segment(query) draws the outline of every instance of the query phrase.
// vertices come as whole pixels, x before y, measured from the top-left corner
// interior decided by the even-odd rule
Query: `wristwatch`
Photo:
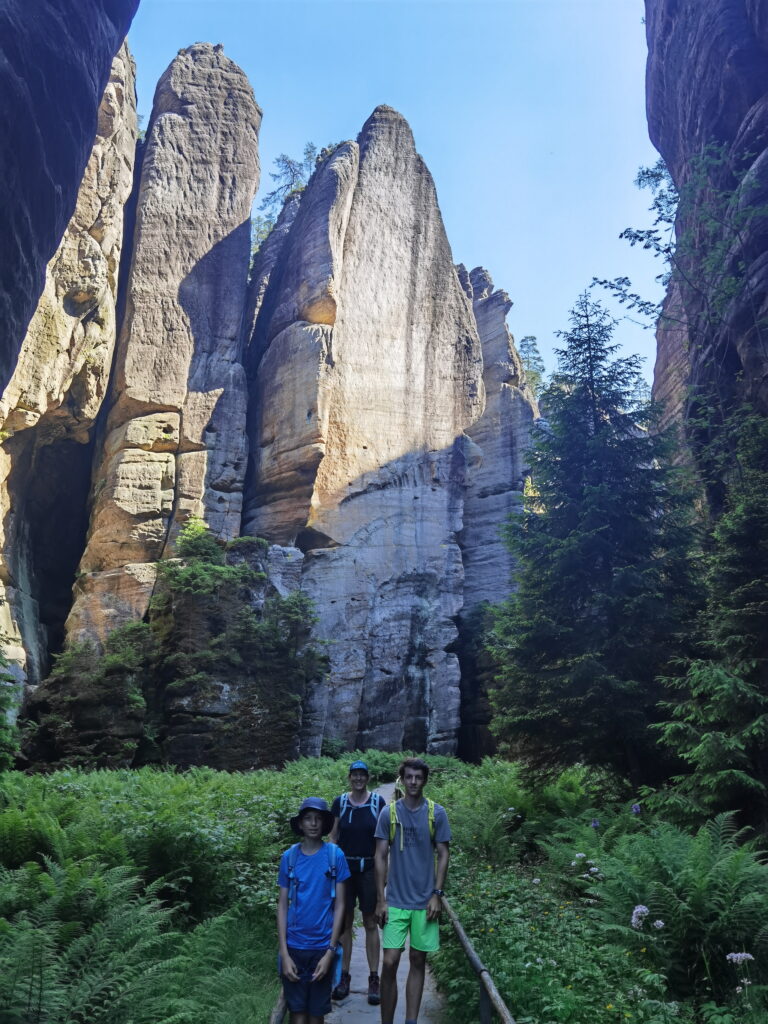
[[[330,943],[327,950],[335,954],[338,948],[338,943],[334,944],[335,943]]]
[[[444,893],[444,890],[436,888],[432,890],[432,894],[441,897],[443,897]]]

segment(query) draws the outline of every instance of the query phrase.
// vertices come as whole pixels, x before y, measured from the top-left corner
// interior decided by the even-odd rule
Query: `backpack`
[[[371,794],[370,805],[370,810],[376,823],[383,805],[383,799],[380,793],[373,791]],[[339,817],[342,821],[348,807],[351,808],[349,817],[350,823],[355,806],[349,800],[349,793],[346,792],[340,795],[340,812]]]
[[[400,850],[403,851],[403,827],[398,818],[396,809],[398,801],[394,801],[390,806],[390,820],[389,839],[390,845],[394,842],[396,833],[396,827],[398,823],[401,825],[400,834]],[[429,798],[425,798],[428,806],[428,819],[430,836],[433,846],[436,846],[435,834],[436,836],[435,815],[435,802]]]

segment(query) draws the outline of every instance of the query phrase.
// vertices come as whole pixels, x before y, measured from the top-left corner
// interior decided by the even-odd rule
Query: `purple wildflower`
[[[633,803],[631,807],[631,813],[634,815],[639,815],[641,812],[641,807],[640,803]]]
[[[733,952],[726,955],[726,960],[735,964],[740,964],[747,961],[753,961],[754,957],[750,954],[746,952]]]
[[[652,925],[655,929],[660,930],[665,927],[665,922],[661,919],[653,921]]]
[[[636,905],[633,911],[631,919],[631,927],[636,930],[638,930],[642,928],[645,918],[649,913],[649,908],[643,905]]]
[[[600,828],[600,823],[599,819],[595,818],[593,818],[589,826],[593,828],[593,829],[597,829]]]

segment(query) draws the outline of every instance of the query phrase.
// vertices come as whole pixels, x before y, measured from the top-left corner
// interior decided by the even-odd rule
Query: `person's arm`
[[[448,842],[436,842],[436,876],[435,889],[443,890],[448,867],[450,854]],[[441,897],[434,893],[430,898],[427,908],[427,920],[435,920],[439,918],[442,908]]]
[[[318,962],[312,977],[313,981],[322,979],[333,965],[335,954],[335,947],[338,946],[343,928],[346,903],[346,893],[347,887],[346,882],[337,883],[335,904],[331,938],[329,947]]]
[[[377,903],[375,913],[376,919],[380,927],[384,927],[387,921],[388,911],[385,895],[389,850],[389,840],[377,838],[375,853],[375,876],[377,892]]]
[[[279,896],[277,914],[277,926],[279,949],[282,965],[282,974],[290,981],[294,982],[299,980],[298,970],[288,951],[287,944],[287,922],[288,900],[288,888],[281,886],[279,890]]]
[[[331,831],[328,836],[328,841],[338,845],[338,840],[340,829],[340,818],[335,816],[333,826]]]

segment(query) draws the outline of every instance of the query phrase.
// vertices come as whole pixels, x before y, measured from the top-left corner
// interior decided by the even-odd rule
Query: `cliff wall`
[[[123,209],[132,187],[137,131],[134,65],[125,43],[113,61],[110,77],[100,103],[96,138],[77,197],[74,214],[46,271],[43,291],[24,338],[14,372],[0,399],[0,427],[5,438],[0,453],[0,629],[13,640],[10,653],[20,675],[37,684],[47,668],[47,652],[62,647],[64,621],[69,610],[72,580],[84,543],[94,424],[107,388],[116,337],[116,302],[123,233]]]
[[[43,4],[21,0],[5,0],[0,9],[0,117],[3,144],[0,148],[0,179],[3,183],[0,219],[0,391],[9,380],[26,331],[44,285],[46,267],[55,252],[74,209],[83,173],[94,143],[99,107],[113,61],[138,6],[138,0],[80,0],[73,4]]]
[[[768,199],[768,16],[760,0],[646,0],[646,27],[649,51],[647,70],[647,104],[650,135],[684,196],[676,225],[684,274],[674,284],[665,308],[674,310],[675,322],[662,323],[658,336],[658,361],[654,394],[665,402],[670,415],[687,408],[700,395],[714,390],[727,405],[746,398],[768,412],[768,218],[763,211]],[[713,212],[720,226],[711,226]]]

